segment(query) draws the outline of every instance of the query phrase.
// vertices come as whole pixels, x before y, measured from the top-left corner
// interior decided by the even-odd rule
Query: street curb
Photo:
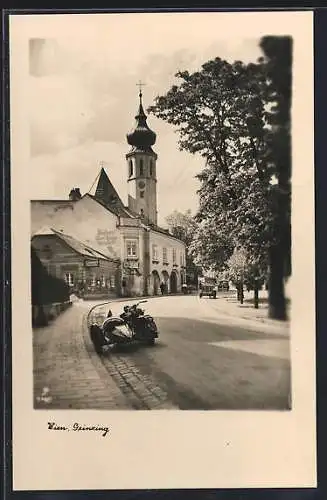
[[[108,301],[95,304],[90,308],[83,314],[82,323],[82,336],[85,349],[93,365],[95,370],[99,374],[100,378],[102,375],[106,381],[107,379],[106,385],[109,386],[109,377],[108,373],[104,367],[102,362],[98,355],[95,351],[90,338],[88,321],[89,317],[93,310],[104,305],[108,305],[113,302],[116,303],[126,302],[135,299],[133,298],[126,298],[122,298],[112,299]],[[162,299],[168,297],[177,296],[181,296],[184,294],[168,294],[170,295],[159,296],[161,295],[152,296],[136,297],[135,300],[143,300],[147,298],[158,298]],[[115,387],[115,383],[111,377],[112,382]],[[81,301],[86,304],[89,301]]]
[[[185,296],[181,293],[176,293],[178,294],[155,295],[140,296],[132,297],[124,297],[112,298],[102,302],[96,305],[98,306],[106,304],[110,304],[112,302],[124,302],[137,301],[156,298],[157,299],[162,299],[172,297],[180,297]],[[86,299],[88,300],[78,299],[86,304],[89,302],[92,303],[100,299]]]
[[[88,324],[88,318],[90,311],[95,308],[90,308],[92,309],[87,311],[83,314],[82,323],[82,337],[84,346],[87,353],[93,366],[95,371],[99,377],[104,383],[106,388],[111,396],[114,393],[118,394],[124,401],[124,406],[127,410],[129,408],[129,404],[127,398],[121,392],[118,388],[115,382],[106,369],[103,364],[99,356],[95,351],[90,338]]]

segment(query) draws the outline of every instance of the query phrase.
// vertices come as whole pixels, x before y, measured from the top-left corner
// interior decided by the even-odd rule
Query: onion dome
[[[155,145],[156,139],[156,135],[148,126],[146,121],[147,117],[144,111],[142,103],[142,91],[139,94],[140,101],[138,113],[135,117],[136,121],[136,126],[133,131],[127,134],[127,141],[129,145],[131,145],[133,150],[138,150],[144,152],[152,152],[151,146]]]

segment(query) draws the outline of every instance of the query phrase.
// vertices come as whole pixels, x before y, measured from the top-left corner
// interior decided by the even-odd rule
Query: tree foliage
[[[267,279],[267,261],[262,258],[258,260],[253,255],[245,251],[244,248],[236,248],[227,262],[228,275],[230,280],[236,285],[243,284],[250,290],[254,290],[255,286],[261,287]]]
[[[196,223],[194,218],[191,213],[191,210],[188,210],[184,213],[174,210],[174,212],[168,216],[165,219],[169,229],[172,235],[178,238],[184,242],[187,246],[191,243],[194,232],[196,228]]]
[[[166,95],[157,97],[149,111],[176,127],[179,133],[179,148],[205,157],[205,166],[198,176],[201,182],[199,191],[200,206],[196,219],[198,225],[190,247],[193,255],[205,266],[221,269],[231,256],[234,248],[242,247],[257,263],[269,258],[271,281],[270,295],[281,310],[275,314],[284,320],[283,281],[285,270],[284,261],[290,250],[290,174],[291,170],[290,141],[291,60],[292,49],[290,38],[266,37],[260,41],[265,56],[256,63],[245,64],[239,60],[231,64],[218,57],[204,64],[200,70],[191,74],[187,71],[181,71],[176,74],[181,83],[172,87]]]
[[[69,288],[65,281],[49,274],[44,266],[41,262],[34,248],[31,246],[31,285],[32,305],[46,305],[48,304],[65,302],[69,300]]]
[[[193,256],[190,250],[190,246],[197,228],[197,223],[195,219],[192,215],[190,209],[183,213],[176,210],[175,209],[173,213],[166,217],[166,222],[171,233],[173,235],[181,240],[185,243],[186,247],[186,267],[188,276],[193,276],[192,281],[196,281],[196,277],[198,274],[199,270],[196,262],[194,261]]]

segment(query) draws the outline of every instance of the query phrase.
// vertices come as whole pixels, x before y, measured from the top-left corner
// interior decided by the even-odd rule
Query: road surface
[[[79,302],[61,316],[49,328],[34,330],[34,366],[36,407],[47,406],[40,395],[45,386],[50,395],[48,404],[55,408],[152,409],[215,410],[289,410],[291,404],[289,335],[286,328],[268,325],[231,316],[224,311],[224,299],[200,299],[194,296],[171,296],[149,299],[145,306],[148,313],[154,316],[160,331],[159,338],[155,346],[124,346],[104,357],[99,357],[95,354],[87,328],[87,313],[95,303]],[[109,305],[95,307],[89,321],[100,321],[107,313]],[[121,312],[123,303],[114,302],[109,306],[114,315]],[[51,342],[49,359],[49,343]]]

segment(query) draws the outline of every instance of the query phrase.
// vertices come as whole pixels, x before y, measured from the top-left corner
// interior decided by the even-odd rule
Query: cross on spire
[[[139,87],[139,95],[140,101],[141,103],[142,95],[142,87],[146,85],[146,84],[141,82],[140,80],[136,85]]]

